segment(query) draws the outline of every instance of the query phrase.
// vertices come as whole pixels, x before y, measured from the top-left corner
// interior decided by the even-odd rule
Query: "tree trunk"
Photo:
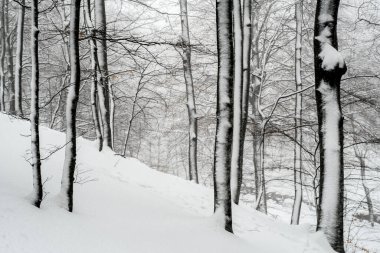
[[[103,147],[103,140],[102,131],[100,125],[99,115],[98,110],[98,103],[97,99],[98,93],[98,84],[97,67],[98,63],[97,58],[97,46],[95,37],[96,35],[95,28],[91,16],[91,9],[90,0],[87,0],[86,3],[85,19],[89,29],[88,33],[90,36],[89,44],[90,44],[91,69],[92,73],[91,91],[90,93],[92,116],[94,124],[95,132],[98,146],[98,150],[101,151]]]
[[[80,0],[71,0],[70,29],[70,75],[70,85],[67,98],[66,111],[66,137],[65,156],[63,172],[61,184],[61,194],[64,207],[71,213],[73,210],[73,193],[74,175],[76,164],[76,120],[77,104],[79,95],[80,79],[79,41],[79,31],[80,9]]]
[[[5,34],[6,36],[6,46],[5,44],[7,59],[7,74],[8,86],[9,106],[9,111],[11,114],[15,114],[15,85],[14,80],[13,59],[13,47],[11,41],[11,31],[9,31],[9,0],[4,0],[6,1],[5,10],[5,22],[4,27],[6,30]]]
[[[295,132],[294,155],[294,181],[295,193],[293,206],[291,220],[291,224],[298,225],[299,223],[302,201],[302,134],[302,93],[297,93],[295,99]],[[296,34],[295,57],[295,69],[296,91],[302,90],[301,65],[302,36],[302,23],[303,21],[302,16],[303,0],[299,0],[295,6],[296,28]]]
[[[241,145],[242,133],[241,128],[242,130],[242,95],[243,73],[243,35],[242,24],[241,5],[240,0],[233,0],[233,20],[234,28],[233,26],[234,36],[234,90],[233,94],[234,98],[233,105],[233,141],[232,146],[231,169],[231,193],[234,204],[239,204],[240,191],[242,180],[242,169],[239,162],[242,156]]]
[[[39,67],[38,44],[38,37],[39,33],[38,26],[38,0],[32,0],[31,5],[31,61],[32,65],[31,76],[31,106],[30,110],[31,134],[31,147],[32,159],[33,181],[33,185],[34,189],[32,202],[36,207],[40,207],[43,196],[41,173],[40,147],[39,136]]]
[[[322,230],[325,234],[329,242],[335,251],[340,252],[344,252],[343,218],[344,177],[343,164],[343,122],[340,99],[340,83],[341,77],[346,71],[346,67],[343,58],[337,50],[338,46],[337,37],[337,18],[338,14],[339,0],[318,0],[316,12],[314,50],[316,97],[319,130],[320,152],[320,190],[319,194],[320,200],[318,208],[320,213],[317,224],[317,230]]]
[[[242,73],[243,77],[242,84],[242,98],[241,102],[242,106],[241,113],[242,117],[241,122],[240,147],[240,153],[238,167],[241,172],[239,180],[241,186],[242,181],[243,171],[243,167],[244,147],[248,115],[248,110],[249,90],[251,79],[250,80],[251,70],[250,66],[251,56],[252,30],[252,25],[251,21],[252,13],[252,0],[243,0],[243,57],[243,68]]]
[[[15,76],[15,111],[17,115],[22,116],[23,116],[22,103],[22,70],[23,48],[24,30],[25,8],[25,0],[21,0],[21,4],[19,7],[17,25],[17,46],[16,53]]]
[[[5,23],[5,1],[7,0],[2,0],[1,3],[0,19],[1,25],[0,31],[1,33],[0,40],[1,38],[1,44],[0,65],[0,109],[1,111],[5,111],[5,55],[6,49],[5,44],[6,46]]]
[[[216,3],[217,27],[217,40],[218,62],[217,101],[217,119],[215,145],[213,176],[214,180],[214,213],[221,218],[217,220],[224,220],[224,229],[232,233],[232,219],[231,192],[230,183],[232,140],[233,108],[233,70],[234,64],[233,60],[232,21],[232,1],[226,0],[218,0]]]
[[[99,108],[100,108],[103,126],[103,147],[107,147],[113,150],[112,143],[112,131],[110,123],[111,119],[110,108],[110,92],[108,72],[107,57],[106,32],[106,23],[105,4],[105,0],[95,0],[95,26],[97,34],[96,35],[100,38],[97,47],[99,71],[100,71],[99,81],[100,87],[98,87],[99,104]]]
[[[191,51],[189,31],[188,17],[187,10],[187,0],[180,0],[181,18],[181,25],[182,33],[181,38],[183,53],[182,60],[183,58],[183,67],[185,83],[186,87],[187,103],[189,122],[189,168],[188,175],[189,179],[199,183],[198,177],[197,162],[197,127],[198,129],[197,122],[196,109],[194,91],[191,62]]]

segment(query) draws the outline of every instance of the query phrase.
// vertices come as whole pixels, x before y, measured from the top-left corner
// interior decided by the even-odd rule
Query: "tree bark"
[[[302,127],[301,129],[302,121],[302,93],[297,93],[295,96],[295,132],[294,155],[294,181],[295,193],[291,219],[291,224],[298,225],[299,223],[302,201],[302,146]],[[299,0],[295,6],[296,28],[296,34],[295,57],[295,69],[296,91],[302,90],[301,63],[302,37],[302,28],[303,16],[302,12],[303,4],[303,0]]]
[[[240,192],[242,180],[242,168],[240,162],[239,162],[242,158],[241,142],[242,136],[242,96],[243,74],[243,35],[242,22],[241,5],[240,0],[233,0],[233,17],[234,47],[234,90],[233,94],[234,98],[233,105],[233,141],[232,146],[231,169],[231,193],[233,201],[235,204],[239,203]]]
[[[101,126],[99,117],[98,98],[97,100],[98,94],[98,83],[97,68],[98,64],[97,55],[97,44],[95,38],[96,34],[91,15],[91,9],[90,0],[86,0],[86,5],[85,18],[88,28],[88,33],[90,36],[89,42],[90,46],[91,67],[92,75],[91,90],[90,94],[92,115],[98,147],[98,150],[101,151],[103,147],[103,139]]]
[[[231,192],[230,183],[232,140],[233,108],[233,70],[234,64],[233,60],[232,21],[232,1],[228,0],[218,0],[216,3],[217,27],[217,40],[218,62],[217,101],[217,119],[215,145],[214,164],[213,170],[214,186],[214,214],[221,217],[217,220],[224,220],[224,229],[232,233],[232,219]]]
[[[21,4],[19,7],[17,25],[17,46],[16,53],[15,76],[15,111],[17,115],[22,116],[23,116],[22,103],[22,68],[23,50],[24,30],[25,8],[25,0],[21,0]]]
[[[111,122],[110,103],[110,97],[111,91],[109,85],[108,67],[107,60],[106,30],[106,24],[105,1],[103,0],[95,0],[95,26],[97,34],[95,35],[99,36],[99,43],[97,43],[98,62],[100,74],[99,77],[99,83],[101,87],[98,87],[99,105],[101,113],[102,120],[101,121],[103,125],[103,148],[106,147],[113,149],[112,142],[112,127],[110,123]]]
[[[79,31],[80,9],[80,0],[71,0],[70,29],[70,85],[67,98],[66,111],[66,137],[65,156],[63,172],[61,184],[61,194],[64,207],[71,213],[73,210],[73,192],[74,176],[76,165],[76,120],[77,104],[79,95],[80,79],[79,41]]]
[[[32,0],[31,5],[31,61],[32,65],[31,76],[31,106],[30,110],[31,134],[31,147],[32,159],[33,181],[33,187],[34,189],[32,202],[36,207],[40,207],[43,196],[41,173],[40,145],[39,136],[39,67],[38,44],[38,37],[39,33],[38,24],[38,0]]]
[[[14,80],[13,59],[13,47],[11,41],[11,33],[9,29],[9,0],[5,0],[5,23],[4,25],[6,38],[6,42],[5,49],[6,47],[7,68],[7,75],[8,87],[9,107],[9,111],[11,114],[15,114],[15,85]]]
[[[0,64],[0,109],[1,111],[5,111],[5,56],[6,48],[5,21],[5,1],[7,0],[2,0],[1,3],[1,10],[0,14],[1,30],[0,29],[1,35],[0,37],[1,41],[1,45]]]
[[[183,62],[183,66],[184,76],[186,88],[187,101],[187,105],[189,121],[189,166],[188,177],[190,181],[194,181],[199,184],[198,176],[197,161],[197,145],[198,125],[197,120],[195,100],[193,80],[192,74],[191,57],[191,51],[189,31],[188,17],[187,10],[187,0],[180,0],[181,18],[181,25],[182,33],[181,38],[183,53],[182,58]]]
[[[320,168],[319,215],[317,223],[317,230],[322,230],[325,234],[333,249],[338,252],[344,252],[343,217],[344,178],[343,163],[343,119],[341,110],[340,93],[340,83],[341,77],[346,71],[346,66],[342,57],[338,51],[337,30],[337,18],[338,14],[339,0],[318,0],[317,5],[315,21],[314,57],[315,69],[316,100],[319,130],[320,152]]]

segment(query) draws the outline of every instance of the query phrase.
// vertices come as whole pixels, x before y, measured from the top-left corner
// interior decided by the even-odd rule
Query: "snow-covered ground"
[[[75,188],[74,213],[69,213],[60,207],[58,198],[64,153],[65,134],[41,127],[42,167],[46,196],[40,210],[30,204],[27,196],[32,192],[32,171],[28,160],[30,156],[30,125],[28,121],[20,120],[0,113],[0,253],[16,252],[63,253],[108,252],[112,253],[123,252],[171,253],[184,252],[253,252],[294,253],[301,252],[312,253],[333,252],[321,233],[314,233],[310,225],[292,226],[274,220],[245,206],[234,206],[234,227],[235,235],[225,232],[212,215],[213,209],[213,199],[212,190],[170,175],[164,174],[151,169],[136,159],[129,158],[125,159],[110,152],[98,152],[93,142],[78,138],[78,162]]]

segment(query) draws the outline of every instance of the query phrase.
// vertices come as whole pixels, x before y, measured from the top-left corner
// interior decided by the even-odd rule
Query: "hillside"
[[[79,138],[78,163],[75,188],[74,213],[69,213],[59,207],[58,195],[64,154],[64,134],[41,126],[41,145],[43,161],[42,167],[46,196],[40,210],[30,204],[27,197],[32,189],[32,171],[28,162],[30,145],[30,137],[29,122],[0,113],[0,253],[36,252],[45,253],[121,252],[145,253],[160,252],[170,253],[179,252],[221,252],[294,253],[301,252],[312,253],[332,252],[326,241],[320,233],[314,233],[309,226],[291,226],[272,219],[245,206],[234,206],[234,229],[236,236],[228,233],[218,227],[212,216],[213,206],[212,190],[189,182],[182,179],[155,171],[133,158],[125,159],[110,152],[99,153],[92,142]]]

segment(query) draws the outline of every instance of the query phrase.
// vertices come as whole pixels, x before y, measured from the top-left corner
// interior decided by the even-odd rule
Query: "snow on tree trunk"
[[[181,27],[182,31],[181,40],[183,52],[182,58],[183,60],[183,65],[184,77],[186,86],[187,104],[188,113],[189,121],[189,167],[188,176],[189,180],[192,180],[199,184],[198,176],[197,161],[197,145],[198,125],[197,121],[195,100],[193,80],[192,74],[191,59],[191,51],[189,31],[188,17],[187,10],[187,0],[180,0],[180,9]]]
[[[241,146],[242,130],[241,132],[242,124],[242,95],[243,73],[243,35],[242,24],[241,5],[240,0],[233,0],[233,20],[234,28],[233,26],[234,36],[234,90],[233,94],[234,98],[233,105],[233,141],[232,145],[231,168],[231,193],[234,204],[238,204],[240,195],[240,191],[242,180],[242,168],[239,162],[242,155]]]
[[[1,42],[0,67],[0,109],[1,111],[5,111],[5,55],[6,49],[5,44],[6,46],[5,37],[6,39],[5,30],[5,0],[2,0],[1,3],[0,20],[1,24],[0,28],[1,36],[0,35]]]
[[[6,42],[5,49],[6,47],[7,65],[8,85],[9,107],[9,111],[11,114],[15,114],[15,85],[14,80],[13,59],[13,49],[11,41],[11,33],[12,33],[9,29],[9,0],[5,0],[5,23],[4,25],[6,38]]]
[[[233,109],[233,69],[234,65],[233,58],[232,23],[232,1],[228,0],[218,0],[216,3],[217,25],[218,70],[217,93],[217,120],[215,144],[214,165],[213,171],[214,185],[214,209],[215,215],[227,231],[232,232],[232,218],[231,195],[230,180],[231,164]]]
[[[291,220],[291,224],[298,225],[299,223],[302,201],[302,134],[302,93],[297,93],[295,99],[295,133],[294,156],[294,180],[295,194],[292,212]],[[302,36],[302,24],[303,20],[302,16],[303,0],[299,0],[295,6],[296,28],[296,34],[295,57],[295,69],[296,91],[302,90],[301,65]]]
[[[61,190],[62,204],[69,212],[73,212],[73,194],[74,174],[76,166],[76,115],[78,98],[79,94],[80,78],[79,42],[79,31],[80,9],[80,0],[71,0],[70,41],[70,85],[67,98],[66,107],[66,136],[65,157],[62,177],[61,186]]]
[[[325,234],[329,242],[335,251],[340,252],[344,252],[343,218],[343,200],[344,182],[343,159],[343,120],[341,111],[340,94],[340,84],[341,76],[346,72],[346,68],[344,60],[342,56],[337,50],[338,46],[337,37],[337,18],[338,14],[339,0],[318,0],[317,5],[315,23],[314,57],[315,65],[315,74],[316,96],[317,109],[319,129],[320,155],[320,168],[319,215],[317,225],[317,230],[322,230]]]
[[[92,21],[91,15],[91,11],[90,0],[87,0],[86,3],[85,20],[88,27],[88,33],[90,36],[89,42],[90,46],[90,50],[92,78],[90,95],[91,103],[92,116],[94,124],[95,131],[98,149],[101,152],[103,145],[103,139],[98,110],[98,103],[97,99],[98,95],[97,62],[97,46],[95,37],[96,35],[95,28]]]
[[[244,147],[246,131],[247,126],[248,112],[249,89],[251,80],[250,78],[251,72],[250,63],[251,59],[252,27],[251,19],[252,13],[252,0],[243,0],[243,51],[242,55],[243,59],[243,78],[242,82],[241,109],[241,123],[240,146],[240,150],[241,154],[239,157],[239,163],[238,165],[241,172],[239,181],[242,182],[243,168]]]
[[[109,85],[107,58],[106,31],[106,24],[105,1],[103,0],[95,0],[95,24],[97,35],[100,39],[97,45],[98,61],[98,66],[100,73],[99,77],[99,81],[100,87],[98,87],[99,105],[100,110],[102,119],[103,137],[103,147],[107,147],[113,150],[112,143],[112,127],[110,123],[111,122],[110,103],[110,99],[114,99],[112,97],[110,98],[111,91]]]
[[[17,47],[16,52],[15,75],[15,111],[17,115],[21,116],[23,115],[22,104],[22,70],[23,48],[24,30],[25,8],[25,0],[20,0],[21,6],[20,4],[18,12],[17,27]]]
[[[36,207],[40,207],[43,196],[41,173],[40,147],[39,136],[39,67],[38,44],[38,37],[39,33],[38,24],[38,0],[32,0],[31,5],[31,61],[32,65],[31,74],[31,102],[30,111],[31,133],[31,148],[32,160],[33,182],[33,186],[34,190],[32,198],[32,202]]]

